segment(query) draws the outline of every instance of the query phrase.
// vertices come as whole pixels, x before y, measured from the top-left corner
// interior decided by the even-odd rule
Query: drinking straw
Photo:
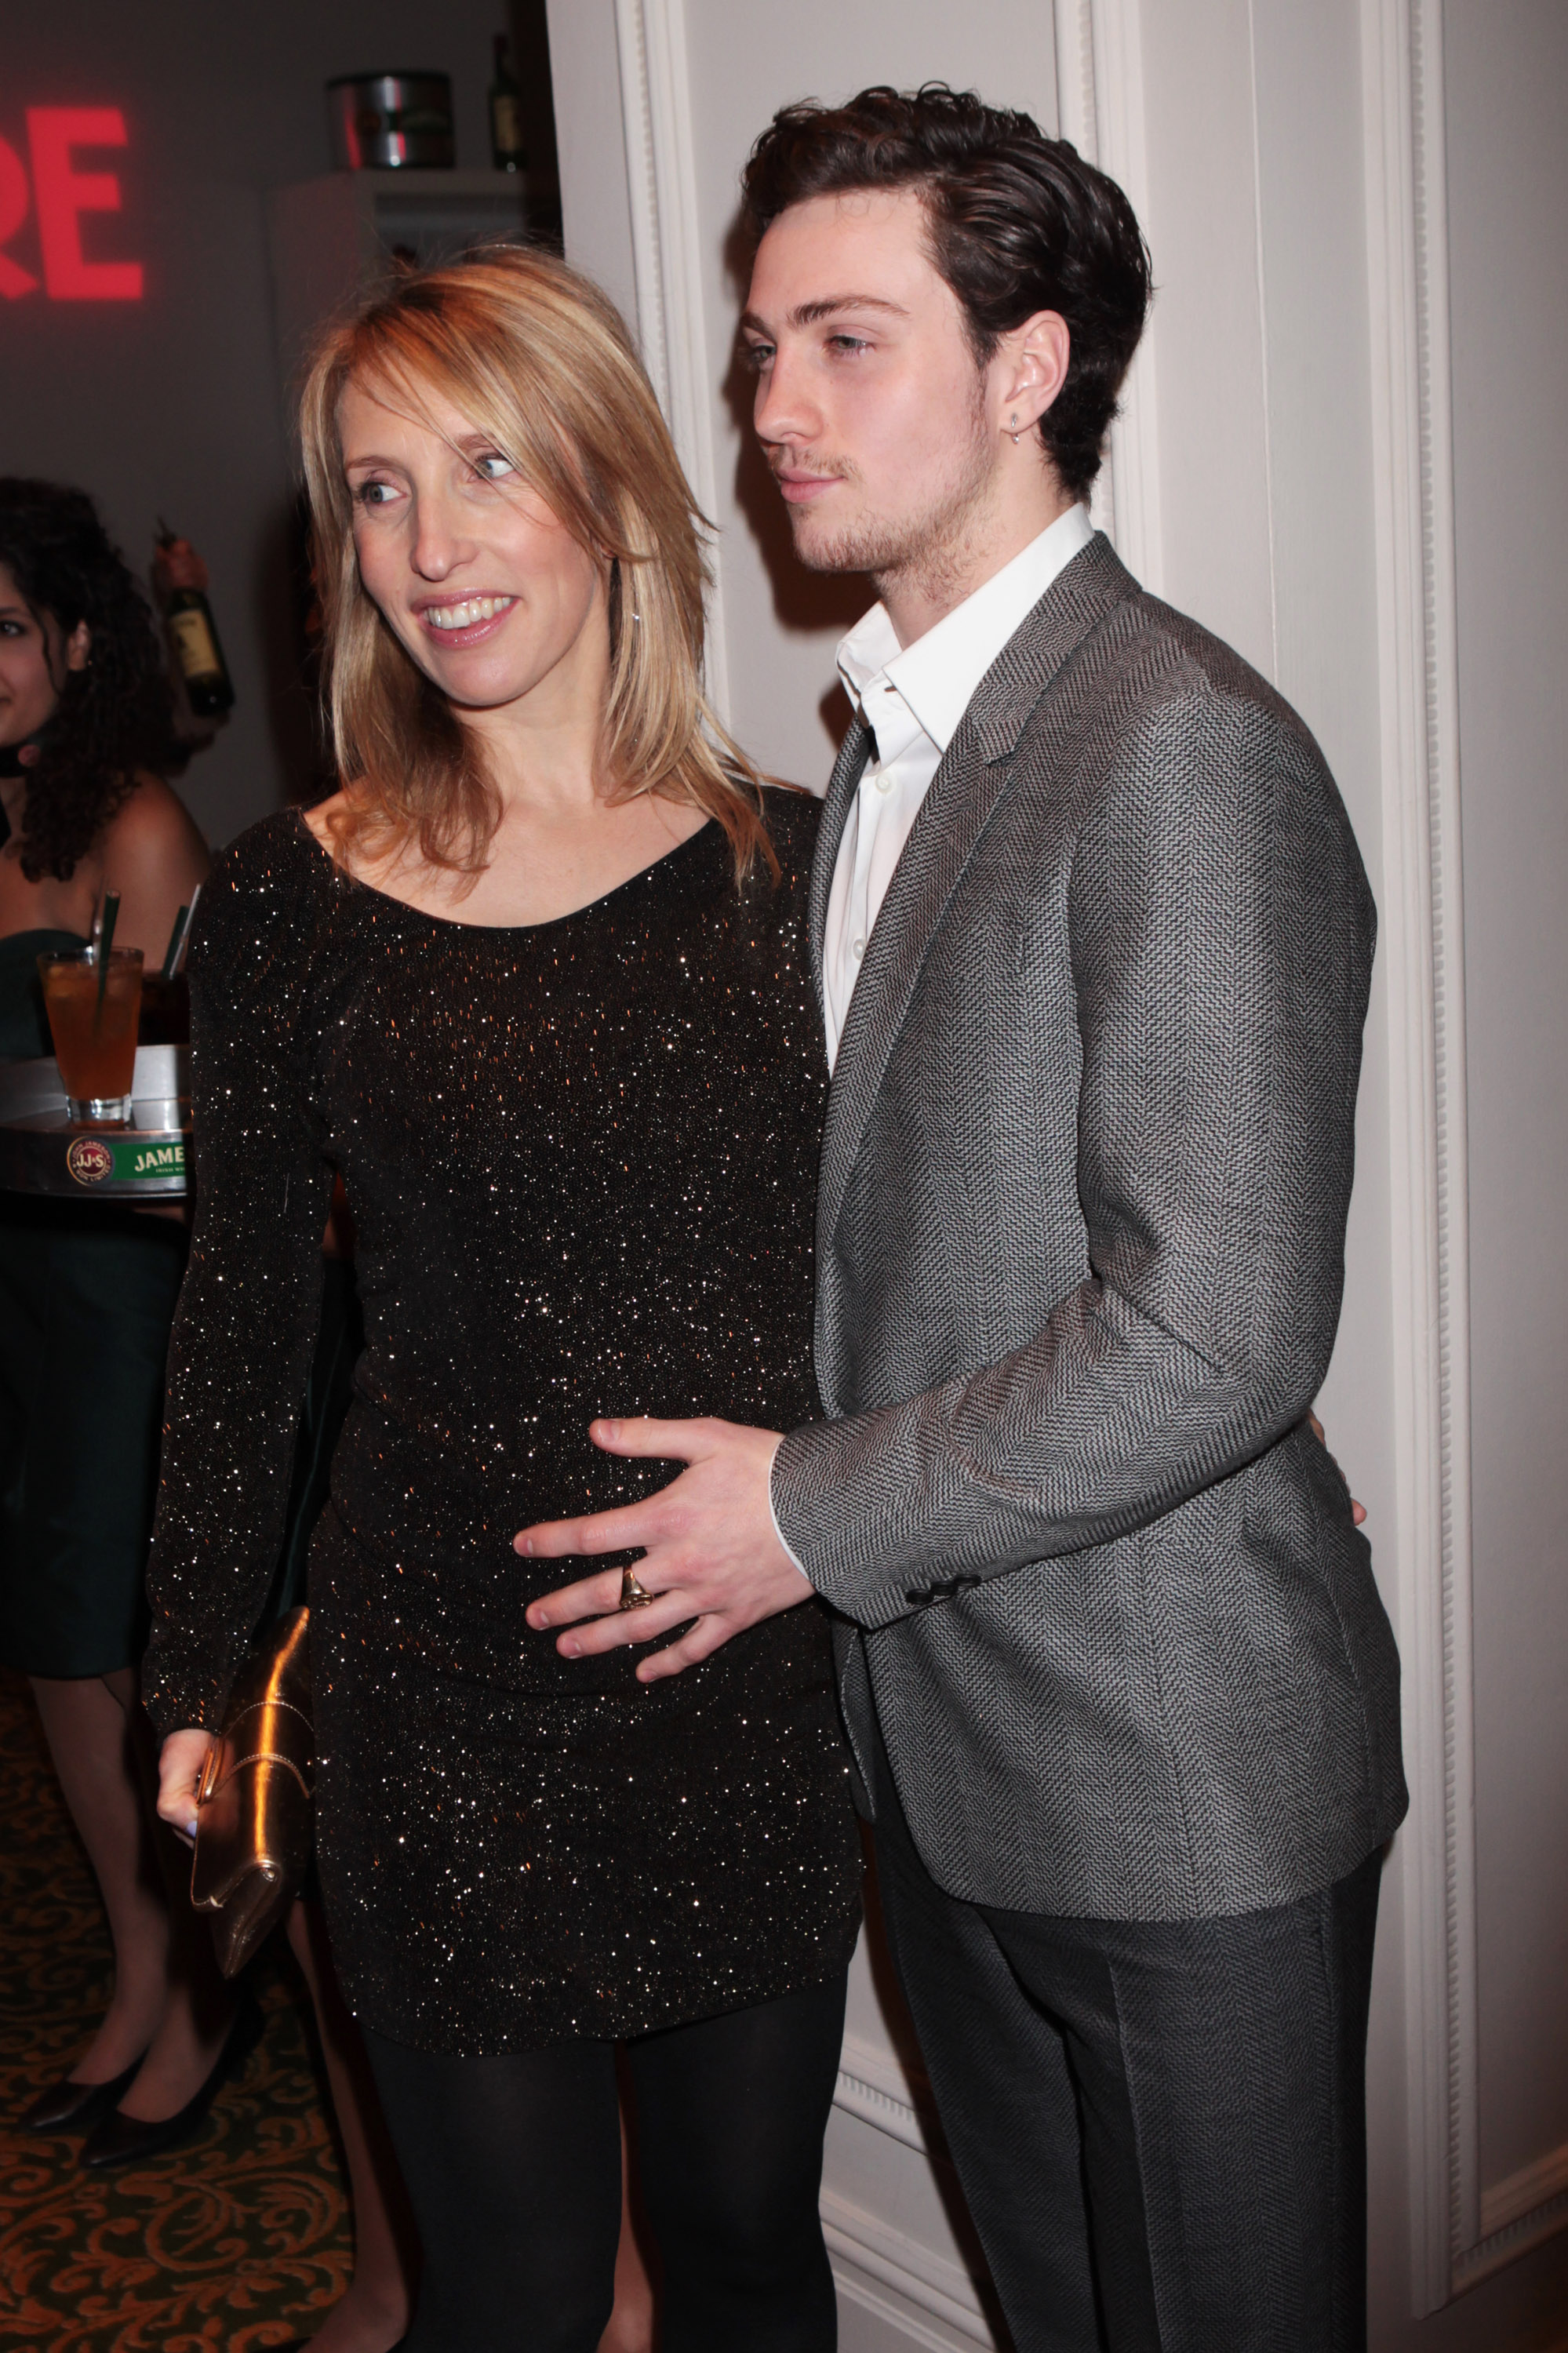
[[[203,885],[196,884],[188,906],[183,906],[178,910],[161,970],[161,977],[171,981],[176,975],[184,958]]]
[[[99,975],[93,1025],[95,1035],[101,1026],[112,942],[120,907],[120,895],[113,892],[106,892],[103,898],[101,926],[96,949]]]
[[[160,976],[164,980],[172,980],[179,953],[184,944],[185,934],[191,911],[188,905],[181,904],[176,913],[164,956],[162,963]]]

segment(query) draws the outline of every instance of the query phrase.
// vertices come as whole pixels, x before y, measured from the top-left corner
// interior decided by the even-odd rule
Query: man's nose
[[[759,378],[754,409],[754,427],[760,440],[768,445],[809,443],[820,438],[822,421],[821,405],[809,385],[808,374],[800,357],[779,346],[768,372]]]

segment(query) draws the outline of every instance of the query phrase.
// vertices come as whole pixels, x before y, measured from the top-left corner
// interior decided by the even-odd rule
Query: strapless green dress
[[[110,1205],[47,1200],[0,1191],[0,1660],[28,1674],[62,1679],[98,1675],[138,1662],[146,1639],[145,1563],[155,1495],[168,1336],[185,1266],[187,1236],[180,1224]],[[52,1052],[36,968],[39,953],[84,944],[78,934],[43,929],[0,938],[0,1057],[34,1057]]]

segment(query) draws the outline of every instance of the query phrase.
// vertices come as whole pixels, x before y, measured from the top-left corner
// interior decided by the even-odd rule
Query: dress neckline
[[[578,921],[608,906],[615,899],[673,865],[697,843],[709,841],[717,822],[711,816],[681,842],[608,891],[561,915],[533,923],[505,925],[480,923],[431,913],[343,870],[317,839],[302,808],[291,811],[306,848],[327,866],[331,874],[351,889],[436,928],[508,939],[545,934]]]

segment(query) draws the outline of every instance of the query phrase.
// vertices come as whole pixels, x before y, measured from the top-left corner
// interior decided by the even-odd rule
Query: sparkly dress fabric
[[[502,930],[431,918],[341,874],[292,811],[253,828],[218,861],[191,959],[198,1214],[171,1356],[171,1407],[151,1580],[155,1621],[144,1681],[159,1728],[214,1724],[273,1574],[289,1497],[292,1442],[317,1328],[323,1225],[336,1169],[355,1218],[366,1343],[308,1566],[319,1744],[318,1863],[335,1953],[353,2006],[376,2030],[412,2048],[474,2055],[638,2034],[819,1984],[846,1964],[858,1924],[860,1862],[822,1607],[813,1600],[748,1630],[697,1666],[648,1688],[634,1680],[641,1646],[570,1662],[524,1622],[526,1603],[575,1572],[512,1553],[518,1527],[632,1499],[666,1482],[674,1467],[602,1455],[586,1435],[595,1414],[715,1415],[785,1430],[810,1417],[813,1198],[827,1071],[805,961],[803,918],[816,806],[770,791],[768,818],[784,874],[736,886],[723,829],[711,822],[653,867],[569,917]]]

